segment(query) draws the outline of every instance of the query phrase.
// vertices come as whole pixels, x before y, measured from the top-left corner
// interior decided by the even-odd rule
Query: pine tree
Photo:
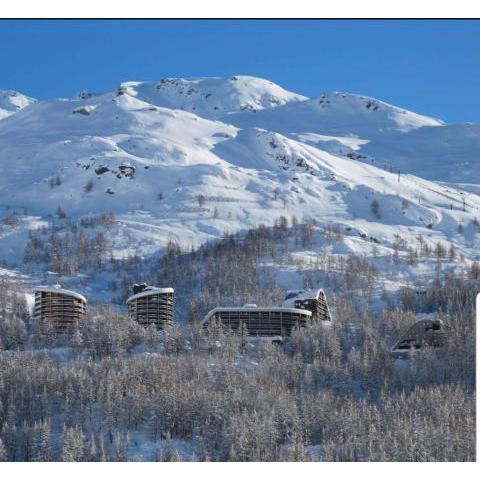
[[[51,461],[52,457],[51,445],[51,427],[49,422],[45,420],[46,421],[35,423],[34,428],[34,450],[33,461],[42,462],[47,462]]]
[[[374,216],[379,219],[381,218],[381,214],[380,205],[377,199],[374,199],[371,204],[371,211]]]
[[[85,442],[84,435],[81,429],[77,427],[68,427],[64,425],[62,433],[62,446],[61,457],[62,461],[67,462],[75,462],[82,461],[84,458]]]
[[[59,219],[63,219],[66,218],[66,214],[64,210],[63,210],[61,206],[58,206],[56,213]]]
[[[8,460],[7,452],[4,444],[2,439],[0,437],[0,462],[7,462]]]
[[[121,462],[126,461],[126,448],[123,442],[123,440],[118,432],[116,432],[114,441],[114,445],[116,457],[116,461]]]

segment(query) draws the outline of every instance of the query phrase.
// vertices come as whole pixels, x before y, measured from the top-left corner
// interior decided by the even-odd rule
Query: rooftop
[[[129,297],[126,301],[128,303],[134,300],[139,298],[157,294],[174,293],[174,289],[169,287],[163,288],[154,287],[150,286],[148,286],[140,292],[133,295]]]
[[[56,284],[58,285],[52,286],[39,286],[35,288],[35,292],[39,292],[58,293],[69,296],[72,296],[86,303],[87,303],[87,299],[82,295],[76,292],[70,290],[64,289],[62,289],[60,285]]]
[[[253,306],[253,304],[248,304],[242,307],[217,307],[208,312],[201,323],[204,323],[212,316],[216,313],[221,312],[274,312],[295,313],[310,316],[313,314],[308,310],[300,309],[296,308],[276,307],[261,307]]]

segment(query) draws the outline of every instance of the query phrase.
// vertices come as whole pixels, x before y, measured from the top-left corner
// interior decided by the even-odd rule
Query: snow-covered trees
[[[370,207],[371,209],[372,214],[378,219],[382,218],[381,217],[381,214],[380,205],[377,199],[374,199],[371,203]]]
[[[205,203],[206,199],[204,195],[203,194],[199,194],[196,196],[196,200],[197,202],[199,207],[203,207]]]
[[[0,462],[4,462],[8,461],[7,452],[3,442],[1,438],[0,439]]]
[[[24,297],[16,285],[0,280],[0,459],[19,461],[121,461],[136,458],[165,461],[193,460],[282,461],[326,460],[339,461],[463,461],[475,459],[475,342],[474,301],[479,288],[480,268],[475,262],[465,273],[445,272],[420,288],[403,288],[397,298],[384,291],[382,312],[372,312],[369,302],[373,290],[382,280],[380,273],[369,259],[353,255],[319,257],[307,270],[298,272],[307,287],[322,284],[335,293],[328,296],[335,323],[330,329],[317,324],[294,332],[284,346],[252,341],[212,323],[205,331],[197,324],[209,308],[221,304],[278,304],[285,295],[267,270],[258,266],[264,259],[290,262],[292,246],[311,242],[318,234],[329,246],[345,233],[337,227],[318,228],[314,221],[287,220],[278,218],[273,228],[262,227],[237,235],[231,235],[188,253],[170,241],[164,256],[149,264],[139,258],[105,261],[102,267],[114,272],[120,303],[134,279],[174,285],[178,299],[176,310],[192,323],[159,331],[142,327],[109,306],[93,307],[71,336],[39,335],[29,321]],[[65,232],[51,231],[31,235],[29,256],[36,258],[38,251],[47,252],[49,262],[72,258],[96,268],[101,248],[95,253],[96,232],[87,230],[112,224],[113,220],[91,218]],[[448,345],[440,350],[420,352],[400,368],[389,355],[389,349],[403,330],[415,321],[417,312],[435,312],[450,326]],[[407,245],[397,240],[400,262],[405,249],[415,262],[427,254],[445,263],[452,253],[420,237],[417,245]],[[187,455],[178,444],[191,446]],[[89,261],[88,247],[95,255]]]
[[[48,461],[119,461],[132,459],[132,452],[143,452],[144,459],[166,461],[191,460],[280,461],[284,460],[381,461],[469,461],[475,460],[475,328],[473,303],[477,286],[475,278],[451,274],[427,287],[425,296],[404,291],[400,303],[376,316],[367,308],[357,306],[348,298],[334,297],[335,325],[329,329],[316,325],[294,332],[288,344],[256,343],[212,325],[206,332],[194,327],[154,333],[143,330],[126,317],[103,307],[92,314],[70,339],[75,354],[52,358],[56,351],[30,352],[26,343],[7,355],[0,353],[0,459]],[[441,350],[420,352],[407,364],[397,367],[387,351],[400,332],[415,320],[414,310],[425,311],[438,305],[451,330],[447,346]],[[189,456],[177,448],[179,441],[192,446]]]
[[[64,425],[61,438],[62,447],[61,456],[61,461],[68,462],[76,462],[84,460],[85,454],[85,438],[81,428],[75,427],[68,427]]]
[[[26,299],[19,285],[4,280],[0,280],[0,349],[11,350],[15,350],[21,348],[25,343],[27,339],[27,328],[26,321],[28,317]]]
[[[81,269],[90,269],[98,270],[102,268],[111,251],[111,244],[104,232],[113,226],[115,220],[113,214],[101,214],[103,215],[82,218],[79,222],[67,222],[63,225],[52,225],[47,229],[30,232],[24,255],[24,263],[37,263],[44,264],[45,268],[61,274],[74,275]]]

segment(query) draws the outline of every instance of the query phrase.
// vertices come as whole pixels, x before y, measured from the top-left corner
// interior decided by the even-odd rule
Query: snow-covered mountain
[[[9,90],[11,91],[0,90],[0,119],[4,118],[13,114],[31,104],[37,100],[26,96],[18,92]]]
[[[154,105],[174,109],[180,109],[193,112],[202,117],[212,119],[217,119],[233,113],[244,112],[255,112],[280,106],[293,102],[307,100],[306,97],[289,92],[270,81],[254,77],[244,76],[234,76],[230,78],[199,78],[195,79],[169,78],[163,79],[157,82],[126,82],[121,84],[117,90],[118,94],[127,94]]]
[[[229,122],[241,128],[255,126],[279,132],[316,146],[335,154],[348,155],[353,158],[380,166],[415,174],[433,180],[448,182],[479,183],[478,162],[480,155],[480,126],[470,124],[446,125],[443,121],[414,113],[404,109],[390,105],[370,97],[338,92],[322,95],[316,99],[291,103],[274,110],[268,109],[259,112],[254,116],[241,113],[230,116]]]
[[[230,121],[236,125],[243,126],[254,124],[260,126],[283,132],[297,132],[301,131],[334,135],[364,136],[367,138],[391,132],[406,132],[423,127],[444,126],[442,121],[421,115],[393,106],[370,97],[340,92],[333,92],[321,95],[317,98],[300,102],[289,103],[276,110],[265,110],[261,112],[254,118],[250,115],[239,114]]]
[[[19,225],[0,230],[0,259],[21,258],[28,228],[54,217],[59,206],[71,219],[94,213],[114,212],[118,221],[111,234],[117,256],[155,253],[173,239],[186,246],[197,245],[209,239],[264,223],[271,224],[279,215],[316,218],[320,223],[337,224],[347,233],[337,252],[370,253],[373,244],[389,250],[398,237],[415,240],[419,235],[457,247],[468,258],[475,258],[480,250],[480,231],[473,222],[480,217],[480,196],[453,183],[480,184],[480,176],[475,177],[480,156],[480,133],[478,125],[446,125],[441,121],[407,111],[368,97],[335,92],[312,100],[289,92],[266,80],[242,76],[230,78],[166,79],[155,82],[126,82],[113,92],[97,95],[85,91],[69,100],[63,99],[35,102],[0,121],[0,206],[5,216],[15,213],[20,217]]]

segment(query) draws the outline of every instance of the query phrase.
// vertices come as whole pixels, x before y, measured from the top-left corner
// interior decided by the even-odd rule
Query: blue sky
[[[122,80],[155,80],[168,76],[227,76],[243,74],[265,77],[288,89],[311,97],[327,91],[335,90],[366,94],[409,109],[453,122],[480,122],[480,22],[475,21],[161,21],[13,21],[0,21],[0,89],[14,89],[37,98],[69,97],[82,89],[101,92],[114,89]]]

